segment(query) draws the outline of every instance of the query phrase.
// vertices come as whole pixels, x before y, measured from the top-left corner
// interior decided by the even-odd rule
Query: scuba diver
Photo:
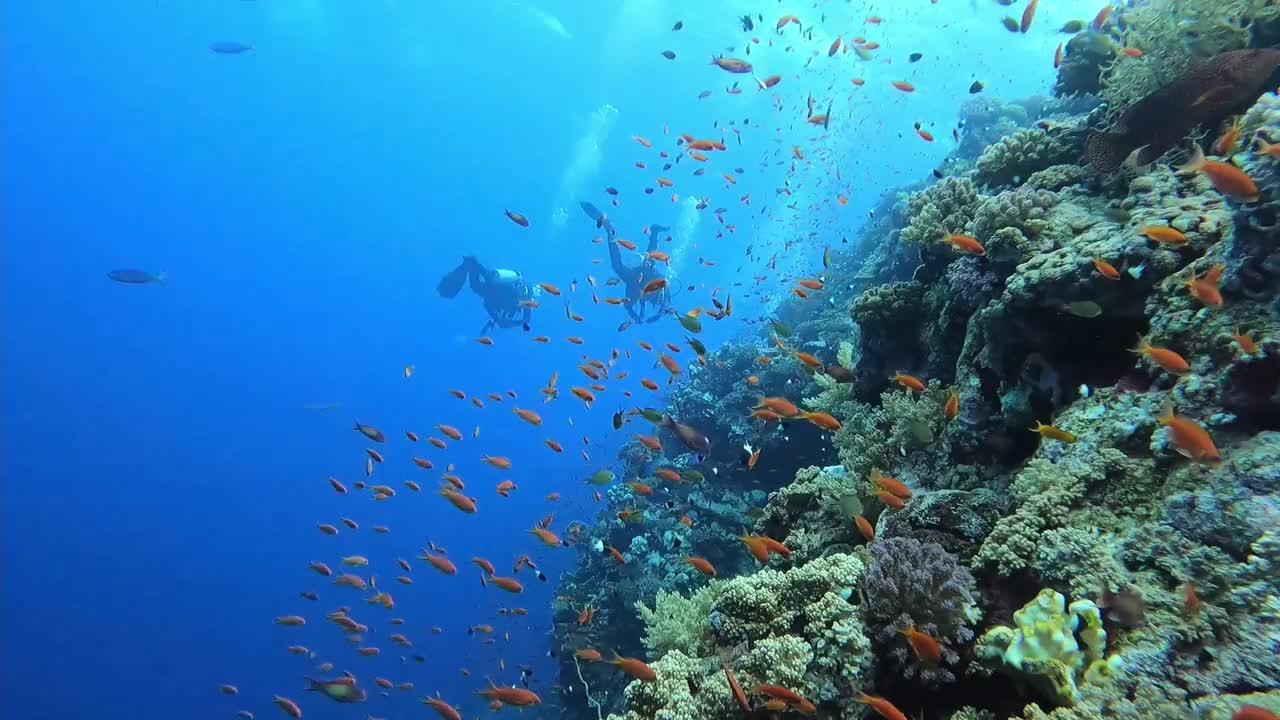
[[[465,256],[459,266],[444,276],[437,287],[439,294],[446,298],[454,298],[469,279],[471,290],[482,298],[484,307],[490,318],[483,328],[481,334],[489,332],[493,327],[508,328],[519,326],[528,332],[534,294],[531,287],[525,283],[521,274],[510,269],[487,269],[473,256]]]
[[[657,321],[661,316],[670,312],[671,295],[666,287],[656,292],[644,293],[643,288],[651,281],[665,276],[659,263],[647,255],[657,249],[660,234],[671,230],[668,226],[651,223],[646,253],[638,264],[629,267],[624,261],[618,245],[615,241],[616,231],[609,219],[591,203],[583,201],[580,205],[584,211],[599,227],[603,227],[607,234],[607,243],[612,269],[624,285],[627,302],[624,307],[634,323],[651,323]],[[646,317],[646,307],[653,304],[652,314]]]

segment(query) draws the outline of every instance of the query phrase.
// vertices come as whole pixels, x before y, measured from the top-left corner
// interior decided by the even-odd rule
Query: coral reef
[[[1241,118],[1242,143],[1223,158],[1257,182],[1258,202],[1226,198],[1203,173],[1180,174],[1159,163],[1104,178],[1079,166],[1081,128],[1107,123],[1201,58],[1227,48],[1256,46],[1280,24],[1276,6],[1233,1],[1221,8],[1157,0],[1121,8],[1101,29],[1085,29],[1069,41],[1057,92],[1101,91],[1110,104],[1104,113],[1083,100],[1034,98],[1010,104],[982,96],[965,105],[962,141],[943,164],[943,180],[890,192],[824,277],[831,302],[782,301],[756,332],[726,343],[672,387],[666,410],[710,436],[713,450],[700,466],[690,452],[657,453],[630,443],[621,452],[622,477],[652,480],[660,468],[700,472],[700,480],[662,485],[663,502],[642,499],[622,483],[610,488],[598,520],[575,535],[578,565],[562,582],[553,638],[566,688],[590,687],[598,709],[577,691],[561,690],[566,714],[581,720],[606,712],[627,720],[740,718],[726,681],[725,665],[745,688],[753,712],[764,711],[759,683],[778,684],[814,702],[823,716],[864,717],[859,692],[888,696],[909,717],[962,719],[1228,718],[1245,703],[1280,710],[1280,161],[1254,141],[1280,142],[1280,97],[1267,93]],[[572,663],[574,649],[612,648],[653,661],[657,682],[629,682],[609,665]],[[832,433],[797,419],[771,423],[749,416],[757,394],[786,397],[839,423]],[[759,563],[738,537],[762,535],[786,547]],[[925,661],[904,634],[910,627],[939,643],[941,662]],[[986,254],[962,254],[941,241],[946,233],[972,234]],[[1188,284],[1221,265],[1220,302]],[[719,576],[710,580],[682,561],[695,552],[715,563]],[[1183,369],[1163,354],[1136,353],[1138,337],[1186,360]],[[770,340],[769,318],[787,325],[784,352]],[[601,562],[596,543],[621,550],[628,563]],[[741,447],[764,448],[755,469],[745,470]],[[824,367],[805,371],[791,353],[812,352]],[[585,603],[597,607],[597,622],[581,627],[575,619]],[[617,512],[645,507],[644,524],[620,522]],[[1176,24],[1156,17],[1176,5],[1188,11]],[[1152,227],[1176,229],[1175,241],[1153,241]],[[1197,134],[1180,131],[1169,146],[1186,146]],[[1209,442],[1218,458],[1192,452]]]

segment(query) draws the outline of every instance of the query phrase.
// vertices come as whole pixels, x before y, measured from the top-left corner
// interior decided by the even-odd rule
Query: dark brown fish
[[[1137,164],[1143,165],[1153,161],[1181,141],[1197,126],[1219,123],[1228,116],[1244,111],[1269,85],[1268,80],[1280,66],[1280,49],[1247,49],[1222,53],[1190,69],[1178,78],[1126,109],[1110,132],[1096,131],[1087,138],[1084,161],[1099,172],[1111,172],[1119,168],[1130,154],[1139,149]]]
[[[696,452],[706,455],[710,450],[710,443],[707,437],[699,431],[692,427],[676,421],[669,415],[664,415],[661,426],[675,433],[685,445]]]

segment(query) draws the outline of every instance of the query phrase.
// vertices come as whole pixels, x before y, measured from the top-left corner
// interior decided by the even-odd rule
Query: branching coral
[[[848,602],[864,577],[864,563],[852,554],[831,554],[784,573],[767,567],[752,575],[728,580],[712,609],[711,627],[722,644],[732,646],[749,640],[756,649],[744,661],[744,667],[764,677],[786,679],[804,678],[791,687],[817,702],[851,702],[870,671],[872,659],[871,645],[863,630],[862,609]],[[784,640],[788,636],[798,637],[808,646],[808,653],[794,640]]]
[[[696,590],[687,599],[678,592],[657,591],[653,610],[640,601],[636,601],[636,610],[645,627],[644,645],[652,654],[661,655],[676,649],[692,657],[704,656],[713,649],[712,639],[708,631],[707,620],[712,605],[718,596],[722,583],[713,582]]]
[[[956,650],[973,639],[972,626],[980,615],[975,602],[975,586],[973,576],[954,557],[939,545],[906,538],[890,538],[872,544],[864,591],[867,601],[867,617],[879,644],[890,647],[890,653],[904,669],[907,677],[919,676],[925,683],[950,682],[956,678],[948,667],[959,660]],[[917,659],[900,634],[910,626],[928,634],[941,644],[944,663],[937,665]]]
[[[1038,552],[1038,547],[1043,533],[1066,522],[1068,512],[1084,495],[1085,485],[1082,475],[1088,470],[1080,469],[1076,472],[1064,471],[1062,464],[1055,464],[1046,459],[1037,458],[1031,461],[1015,478],[1011,490],[1019,505],[1014,514],[1001,519],[981,547],[974,559],[975,566],[991,565],[1001,574],[1013,574],[1033,565]]]

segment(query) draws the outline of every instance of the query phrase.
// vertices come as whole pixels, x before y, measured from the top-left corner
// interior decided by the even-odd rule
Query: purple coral
[[[871,558],[865,581],[867,619],[877,642],[889,648],[889,652],[902,666],[906,677],[918,676],[927,683],[952,682],[956,677],[947,667],[960,659],[954,648],[967,644],[974,637],[970,625],[977,613],[974,601],[975,580],[967,568],[939,544],[900,537],[875,542],[870,548]],[[942,648],[943,662],[938,665],[921,664],[900,633],[911,625],[937,639]]]

